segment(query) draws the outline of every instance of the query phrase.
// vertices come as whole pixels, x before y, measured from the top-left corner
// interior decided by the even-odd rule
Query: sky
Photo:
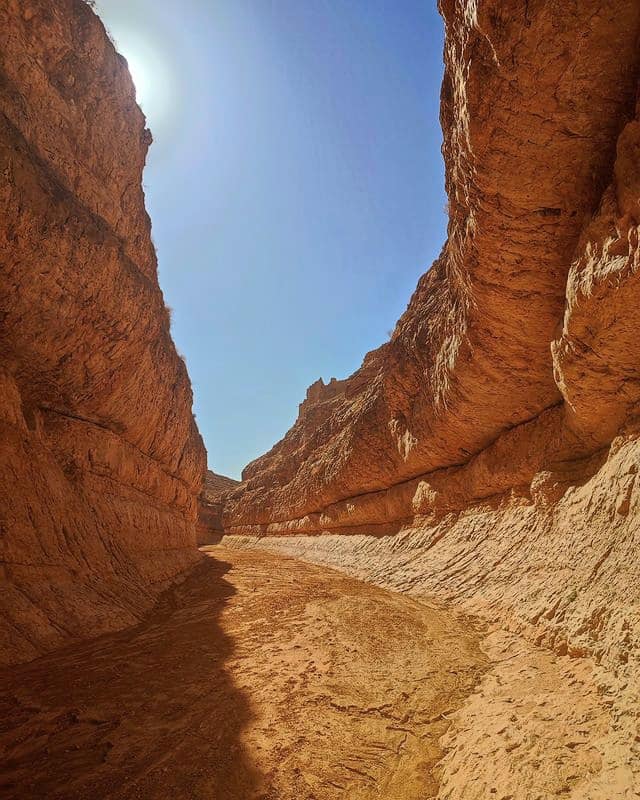
[[[185,356],[194,389],[194,411],[208,451],[209,468],[238,479],[243,467],[278,441],[294,421],[308,386],[318,379],[344,378],[358,368],[365,353],[386,341],[419,279],[437,256],[445,237],[446,224],[438,101],[442,70],[443,26],[434,0],[181,0],[97,0],[96,7],[118,47],[128,59],[141,105],[154,136],[143,181],[158,255],[160,284],[172,313],[172,333],[179,352]]]

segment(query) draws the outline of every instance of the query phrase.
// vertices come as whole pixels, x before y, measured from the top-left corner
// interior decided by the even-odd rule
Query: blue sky
[[[130,58],[154,140],[144,179],[165,300],[173,310],[172,332],[179,351],[185,355],[194,388],[196,417],[208,450],[210,468],[237,478],[246,463],[270,448],[291,426],[308,385],[319,378],[344,377],[358,367],[365,353],[383,342],[406,306],[418,279],[439,253],[446,231],[439,117],[443,27],[433,0],[182,0],[98,0],[98,10],[124,55]]]

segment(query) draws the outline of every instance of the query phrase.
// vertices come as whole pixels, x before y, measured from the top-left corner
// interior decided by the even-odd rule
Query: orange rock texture
[[[150,139],[124,59],[117,54],[95,13],[82,0],[7,0],[0,5],[0,172],[2,281],[0,285],[0,417],[2,452],[0,463],[0,514],[2,571],[0,661],[27,660],[70,639],[115,629],[138,620],[169,581],[195,560],[197,498],[205,466],[205,451],[191,412],[192,394],[186,369],[171,340],[169,318],[157,280],[156,263],[140,180]]]
[[[623,688],[637,684],[640,628],[640,488],[636,480],[640,463],[640,348],[640,249],[640,5],[634,0],[591,0],[567,4],[537,0],[440,0],[447,34],[441,112],[450,218],[448,238],[440,256],[418,286],[389,343],[367,355],[361,368],[348,379],[312,385],[294,426],[271,451],[245,468],[242,486],[227,495],[223,520],[228,544],[255,545],[333,565],[386,586],[445,598],[563,655],[594,657],[617,687],[612,735],[636,749],[624,785],[640,787],[637,723],[626,713],[640,703]],[[606,796],[607,772],[597,775],[604,789],[583,796]],[[459,786],[450,796],[466,797]]]
[[[222,516],[224,508],[224,498],[228,492],[237,487],[240,482],[207,469],[205,476],[204,483],[199,499],[198,518],[198,544],[209,544],[218,542],[223,534]]]
[[[575,7],[543,2],[457,2],[442,0],[447,35],[441,112],[450,214],[448,238],[441,255],[421,281],[389,343],[368,354],[361,368],[347,380],[311,386],[294,428],[271,451],[245,468],[241,501],[229,503],[227,527],[296,523],[300,529],[311,531],[405,520],[415,509],[390,499],[372,515],[362,510],[373,502],[370,495],[429,474],[440,482],[444,470],[464,470],[462,502],[528,482],[543,462],[587,456],[612,440],[636,400],[632,385],[639,372],[636,350],[626,338],[635,328],[634,275],[635,253],[634,222],[638,212],[637,153],[639,124],[635,119],[638,84],[640,8],[636,2],[587,1]],[[473,461],[490,448],[506,448],[503,476],[481,476]],[[444,502],[422,500],[420,510],[430,512]],[[514,438],[532,442],[524,448],[507,443]]]

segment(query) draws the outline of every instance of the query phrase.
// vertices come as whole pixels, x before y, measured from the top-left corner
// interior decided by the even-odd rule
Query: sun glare
[[[159,131],[168,120],[171,110],[175,81],[167,59],[160,48],[152,41],[133,35],[119,35],[117,42],[118,49],[127,60],[129,69],[136,91],[136,98],[148,119],[150,125],[154,131]]]
[[[130,54],[126,56],[130,73],[136,89],[136,95],[138,102],[142,105],[146,105],[150,99],[152,88],[152,80],[149,75],[145,64],[136,54]]]

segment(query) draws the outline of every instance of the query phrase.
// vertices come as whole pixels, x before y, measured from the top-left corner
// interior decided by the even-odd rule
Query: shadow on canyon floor
[[[473,691],[488,665],[480,646],[481,632],[471,620],[437,604],[404,596],[361,582],[332,569],[257,550],[241,551],[217,546],[201,550],[207,556],[182,585],[167,593],[143,624],[118,634],[105,636],[0,673],[0,796],[13,800],[322,800],[390,798],[412,800],[437,794],[437,764],[444,753],[439,743],[449,726],[449,717]]]
[[[94,798],[187,798],[204,796],[230,800],[259,796],[261,779],[241,745],[239,735],[252,716],[246,694],[236,687],[225,666],[234,651],[233,640],[223,631],[219,618],[236,589],[223,577],[230,565],[208,557],[181,585],[166,594],[144,624],[120,633],[106,636],[0,673],[0,760],[0,793],[6,800]]]

